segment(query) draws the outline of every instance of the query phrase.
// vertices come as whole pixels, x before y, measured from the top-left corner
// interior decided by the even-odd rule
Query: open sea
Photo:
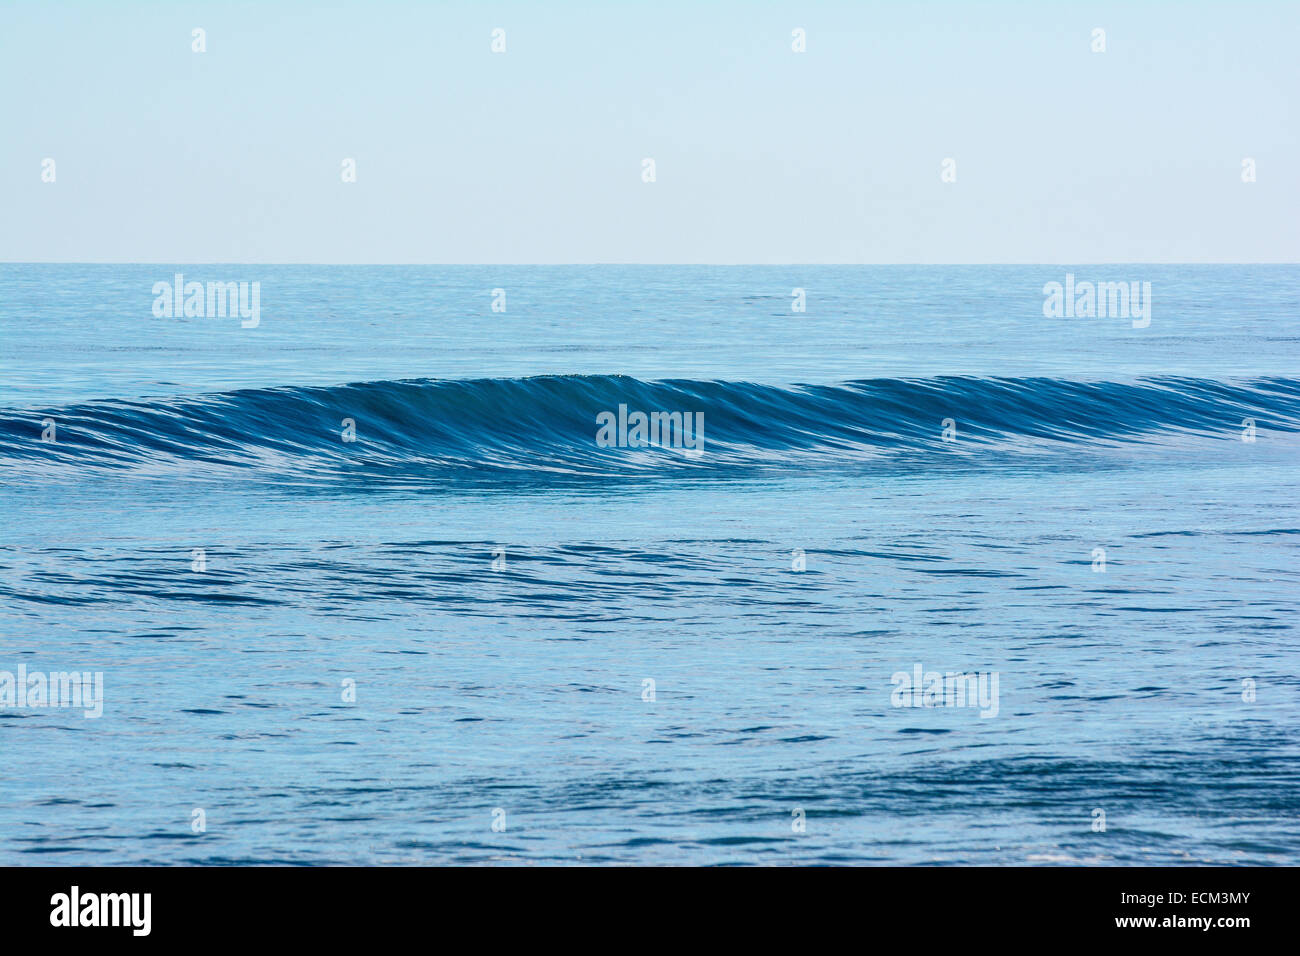
[[[0,276],[0,864],[1300,864],[1300,512],[1300,266],[714,267],[432,267],[6,264]],[[1149,325],[1123,316],[1046,317],[1044,284],[1149,281]],[[155,316],[155,286],[187,281],[259,283],[257,325],[229,316]],[[19,701],[18,670],[102,674],[102,714]],[[699,449],[598,439],[599,416],[690,415]],[[981,675],[992,696],[963,702],[899,691],[926,674]]]

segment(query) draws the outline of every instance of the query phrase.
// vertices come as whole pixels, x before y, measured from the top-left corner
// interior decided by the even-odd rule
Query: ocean
[[[0,861],[9,864],[1300,864],[1300,745],[1296,469],[1300,461],[1300,266],[337,266],[0,264],[0,753]],[[1086,283],[1123,283],[1133,301],[1050,314],[1051,282],[1075,295]],[[219,315],[204,294],[185,315],[188,283],[247,283]],[[59,674],[98,675],[75,705],[54,698]]]

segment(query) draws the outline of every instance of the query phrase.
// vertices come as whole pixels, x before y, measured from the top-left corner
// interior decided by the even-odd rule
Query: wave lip
[[[780,386],[709,380],[644,381],[616,375],[550,375],[516,379],[402,380],[315,387],[258,388],[157,400],[112,400],[0,413],[0,466],[13,477],[114,472],[199,479],[235,475],[292,482],[468,480],[480,477],[720,474],[754,469],[887,462],[919,467],[966,462],[982,454],[1058,454],[1064,450],[1142,444],[1183,444],[1200,439],[1240,440],[1246,419],[1272,431],[1300,432],[1300,380],[1279,377],[1235,382],[1168,376],[1118,382],[1031,378],[942,377],[925,379],[873,379],[840,384]],[[599,412],[617,413],[621,404],[629,411],[703,413],[703,453],[697,457],[671,447],[602,447],[596,442]],[[56,441],[41,440],[44,419],[54,419]],[[355,423],[356,441],[344,441],[345,418]],[[955,441],[943,440],[946,418],[955,426]]]

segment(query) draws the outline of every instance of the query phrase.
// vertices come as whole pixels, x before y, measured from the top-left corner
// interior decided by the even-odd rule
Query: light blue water
[[[1300,464],[1299,268],[1110,266],[905,268],[0,266],[1,671],[103,671],[104,714],[0,705],[0,863],[404,863],[482,862],[759,863],[1300,863],[1295,465]],[[1044,318],[1042,286],[1070,271],[1079,279],[1152,282],[1152,321]],[[262,320],[154,318],[152,286],[180,271],[190,280],[260,281]],[[704,413],[704,453],[597,446],[596,414],[618,408]],[[923,670],[998,674],[997,715],[972,707],[894,707],[892,675]],[[806,289],[807,313],[791,312],[793,288]],[[492,289],[506,289],[506,313],[491,312]]]

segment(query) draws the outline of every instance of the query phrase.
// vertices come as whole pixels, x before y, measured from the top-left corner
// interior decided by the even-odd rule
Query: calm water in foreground
[[[0,703],[0,863],[880,863],[1300,863],[1300,683],[1297,467],[1300,463],[1300,267],[337,267],[0,265],[0,672],[102,671],[103,714]],[[704,413],[704,453],[597,446],[597,414],[628,409]],[[1043,284],[1077,279],[1152,283],[1151,325],[1120,318],[1044,318]],[[260,320],[155,317],[153,286],[180,271],[188,280],[260,282]],[[996,673],[993,706],[897,707],[895,673]],[[806,289],[807,312],[791,312],[792,289]]]

